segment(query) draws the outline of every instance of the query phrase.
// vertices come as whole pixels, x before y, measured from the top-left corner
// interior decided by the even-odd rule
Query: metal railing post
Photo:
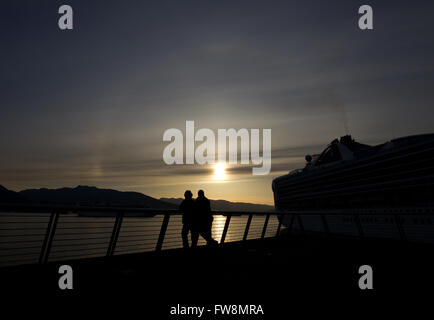
[[[41,264],[43,263],[49,238],[51,231],[53,222],[55,217],[55,213],[53,211],[50,215],[50,218],[48,223],[43,243],[41,248],[39,260],[39,264]]]
[[[329,234],[329,227],[326,219],[326,215],[325,214],[321,214],[321,218],[323,223],[324,231],[325,232],[328,234]]]
[[[118,237],[120,232],[121,226],[123,219],[123,212],[117,214],[116,219],[114,223],[113,229],[112,233],[107,252],[107,256],[111,256],[113,255],[115,250]]]
[[[261,239],[264,239],[265,237],[265,235],[267,228],[270,216],[270,214],[267,214],[265,219],[263,229],[261,235]]]
[[[59,217],[59,212],[55,212],[51,227],[50,233],[46,244],[46,248],[44,256],[42,262],[44,264],[46,264],[48,261],[49,256],[52,244],[56,230]]]
[[[304,232],[304,226],[300,215],[297,213],[296,215],[298,220],[299,226],[301,232]]]
[[[358,214],[354,214],[354,220],[356,224],[358,231],[360,237],[363,237],[364,235],[363,229],[361,223],[360,218]]]
[[[163,244],[165,235],[169,221],[170,217],[170,214],[165,213],[163,221],[162,223],[158,240],[156,247],[156,251],[161,251]]]
[[[282,222],[286,215],[280,215],[279,223],[277,228],[275,237],[279,236],[282,224]]]
[[[290,226],[289,224],[288,231],[291,231],[295,220],[295,216],[293,213],[291,216]]]
[[[400,237],[400,238],[402,241],[406,241],[406,237],[404,229],[402,226],[401,220],[398,214],[394,214],[395,221]]]
[[[230,214],[226,216],[226,219],[224,229],[222,233],[221,239],[220,242],[221,244],[224,243],[228,229],[230,222],[231,218],[231,214]]]
[[[249,215],[246,225],[243,237],[243,241],[247,240],[247,238],[250,226],[253,216],[254,215],[250,214]]]

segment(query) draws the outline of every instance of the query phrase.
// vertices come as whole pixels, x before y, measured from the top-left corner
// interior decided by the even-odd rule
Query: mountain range
[[[45,188],[35,189],[29,189],[17,192],[12,191],[0,185],[0,203],[18,203],[33,204],[56,205],[78,205],[101,206],[118,206],[135,207],[159,209],[177,209],[182,200],[181,198],[163,198],[157,199],[138,192],[126,192],[109,189],[102,189],[91,186],[78,186],[74,188],[69,188],[49,189]],[[233,202],[222,200],[210,200],[212,209],[224,211],[248,211],[252,212],[265,211],[270,211],[274,209],[274,206],[239,202]]]
[[[0,202],[7,203],[25,203],[29,201],[26,199],[18,193],[7,189],[4,187],[0,185]]]
[[[84,186],[78,186],[74,188],[69,188],[49,189],[45,188],[24,190],[19,192],[14,192],[2,187],[0,189],[0,202],[19,203],[26,203],[52,205],[78,205],[101,206],[120,206],[137,207],[159,209],[176,209],[177,205],[170,204],[137,192],[125,192],[109,189],[101,189],[96,187]]]

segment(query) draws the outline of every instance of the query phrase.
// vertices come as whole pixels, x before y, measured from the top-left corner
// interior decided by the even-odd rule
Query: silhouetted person
[[[192,247],[196,247],[199,235],[198,229],[193,227],[196,219],[195,216],[197,213],[195,201],[192,198],[193,194],[190,190],[186,190],[184,194],[185,199],[181,203],[179,209],[183,214],[182,219],[183,226],[181,234],[183,242],[183,248],[189,248],[188,234],[190,231],[191,235]]]
[[[197,213],[195,217],[197,220],[193,224],[194,227],[207,242],[207,245],[213,245],[218,243],[212,237],[212,227],[213,217],[211,213],[210,201],[205,197],[203,189],[198,191],[198,196],[195,201]]]

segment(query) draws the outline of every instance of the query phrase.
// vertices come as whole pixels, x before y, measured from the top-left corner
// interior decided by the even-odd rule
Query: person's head
[[[198,197],[204,197],[204,191],[203,190],[199,190],[198,193]]]
[[[193,194],[192,193],[190,190],[186,190],[184,194],[185,199],[192,199]]]

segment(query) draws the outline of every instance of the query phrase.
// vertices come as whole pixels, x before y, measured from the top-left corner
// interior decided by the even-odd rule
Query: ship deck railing
[[[35,205],[0,204],[0,267],[27,264],[43,264],[56,261],[139,253],[182,248],[181,230],[182,226],[182,213],[176,210],[117,207],[77,206]],[[304,223],[309,216],[319,216],[324,234],[330,234],[329,221],[332,216],[344,215],[356,224],[359,237],[364,237],[364,229],[360,219],[374,216],[379,214],[389,216],[395,225],[401,240],[407,240],[402,217],[406,215],[414,215],[430,217],[434,215],[434,208],[370,208],[368,209],[351,209],[253,212],[221,211],[214,211],[213,236],[220,244],[276,237],[281,233],[283,220],[287,219],[288,231],[305,232]],[[197,245],[206,245],[205,241],[201,239]]]

